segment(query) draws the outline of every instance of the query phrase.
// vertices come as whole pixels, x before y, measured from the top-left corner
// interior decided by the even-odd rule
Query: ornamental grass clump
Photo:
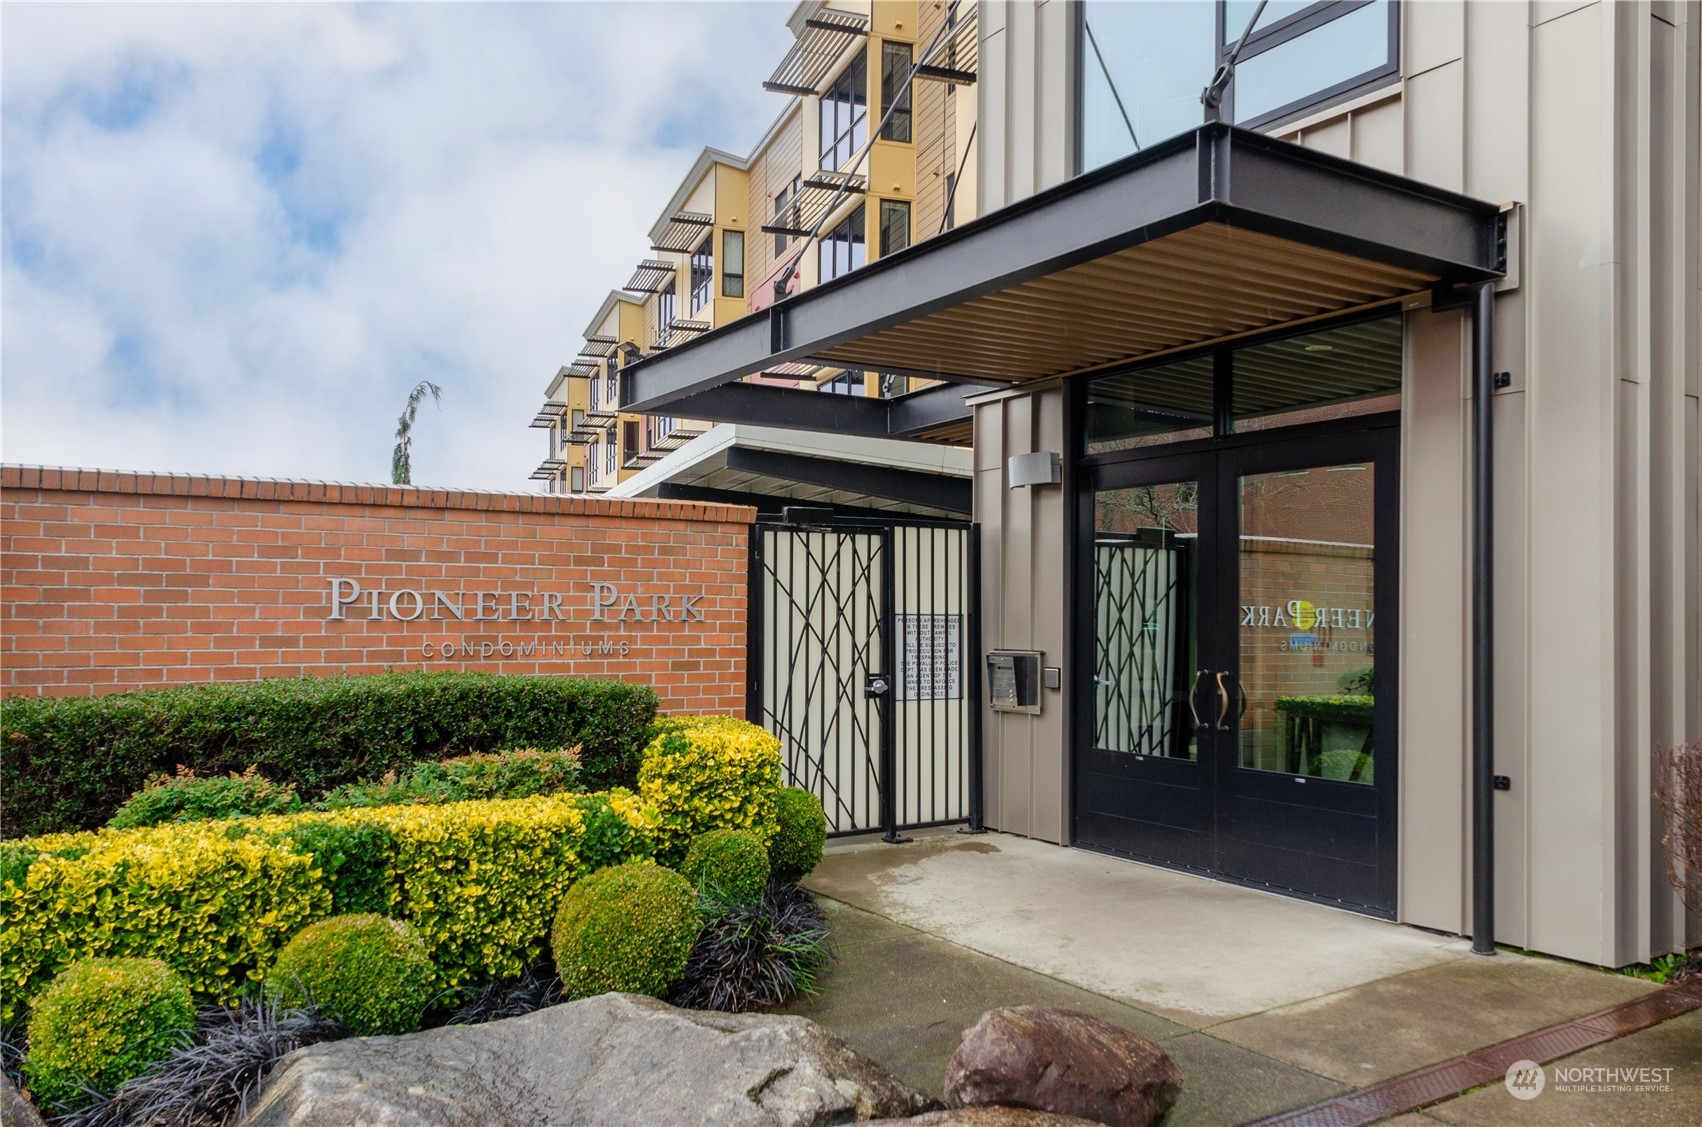
[[[75,1108],[110,1092],[188,1042],[195,1023],[195,1011],[187,983],[158,959],[103,958],[79,960],[55,978],[35,1001],[28,1025],[29,1047],[23,1070],[38,1104],[45,1108]]]
[[[193,1043],[175,1051],[123,1085],[113,1095],[56,1121],[56,1127],[219,1127],[240,1122],[277,1062],[295,1049],[348,1036],[348,1028],[309,1009],[292,1011],[263,1000],[244,999],[237,1008],[211,1007],[200,1013]]]
[[[793,885],[775,883],[757,900],[703,901],[702,908],[707,921],[692,949],[683,978],[667,999],[676,1006],[741,1013],[776,1006],[797,995],[815,993],[815,976],[831,961],[826,920],[810,895]]]
[[[821,801],[812,792],[789,786],[778,792],[776,810],[777,831],[769,846],[769,858],[773,880],[784,883],[795,883],[811,872],[822,860],[828,825]]]
[[[233,818],[269,814],[290,814],[303,806],[292,784],[276,784],[258,773],[258,767],[252,764],[240,774],[233,772],[225,776],[199,777],[194,770],[179,764],[174,775],[158,775],[123,804],[107,824],[113,828],[135,828],[170,823]]]
[[[286,1007],[314,1006],[322,1015],[341,1021],[357,1036],[409,1033],[418,1029],[423,1012],[434,993],[435,970],[421,940],[407,923],[374,914],[335,916],[304,928],[280,953],[267,979],[267,995]]]
[[[605,869],[577,882],[562,900],[550,937],[565,998],[579,998],[615,991],[662,997],[682,976],[693,945],[702,926],[695,890],[682,875],[648,862],[634,862]]]
[[[769,857],[760,839],[749,833],[736,830],[714,830],[693,838],[679,871],[703,896],[722,901],[751,901],[760,897],[769,879]]]

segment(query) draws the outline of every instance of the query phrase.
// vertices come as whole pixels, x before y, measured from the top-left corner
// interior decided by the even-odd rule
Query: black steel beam
[[[883,510],[863,507],[831,504],[777,495],[763,494],[678,483],[664,482],[657,485],[657,498],[667,500],[677,500],[751,506],[763,515],[779,516],[784,508],[803,506],[828,509],[838,516],[866,518],[874,517],[891,518],[893,514]]]
[[[773,387],[749,383],[730,383],[683,398],[669,406],[669,413],[684,418],[837,433],[880,438],[888,436],[888,414],[885,400],[822,393],[814,390]]]
[[[945,381],[949,383],[970,384],[999,389],[1007,388],[1021,381],[1015,377],[1000,379],[983,376],[975,376],[937,370],[920,369],[889,365],[881,365],[876,368],[869,369],[881,374]],[[828,368],[857,370],[859,366],[841,359],[805,357],[803,362]]]
[[[1447,282],[1472,285],[1503,274],[1497,206],[1232,126],[1214,123],[1153,146],[932,238],[626,369],[622,404],[627,410],[659,411],[680,397],[828,350],[893,326],[1206,222],[1222,222],[1429,273]]]
[[[887,435],[896,438],[908,437],[945,426],[970,421],[973,412],[965,401],[966,397],[979,393],[978,389],[946,384],[887,400]]]
[[[712,388],[678,400],[668,409],[678,417],[878,438],[905,438],[944,426],[970,421],[972,412],[964,400],[980,389],[946,384],[890,399],[825,394],[814,390],[783,388],[740,382]]]
[[[805,456],[773,451],[733,447],[726,452],[726,466],[729,470],[759,474],[823,488],[848,491],[949,512],[968,514],[972,511],[972,484],[969,478]]]

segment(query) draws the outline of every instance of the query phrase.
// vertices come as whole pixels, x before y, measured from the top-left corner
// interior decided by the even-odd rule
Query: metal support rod
[[[981,679],[986,673],[982,667],[981,598],[981,566],[980,523],[971,524],[966,534],[968,563],[966,581],[968,632],[967,667],[960,671],[968,686],[969,745],[967,770],[969,817],[969,833],[984,833],[984,719],[982,711]]]
[[[1483,955],[1494,955],[1494,795],[1493,531],[1493,411],[1494,389],[1493,338],[1494,284],[1478,285],[1473,307],[1473,415],[1472,618],[1472,825],[1473,889],[1472,952]]]

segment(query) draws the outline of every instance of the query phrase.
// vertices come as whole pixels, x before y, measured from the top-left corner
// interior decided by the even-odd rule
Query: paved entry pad
[[[901,846],[867,841],[833,846],[807,884],[813,890],[969,948],[1197,1028],[1327,995],[1402,973],[1469,957],[1469,943],[1314,904],[1111,857],[1003,834],[967,835],[941,831]]]

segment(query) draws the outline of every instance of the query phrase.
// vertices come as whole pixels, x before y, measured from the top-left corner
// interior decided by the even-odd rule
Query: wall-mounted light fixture
[[[1042,451],[1011,456],[1006,463],[1009,488],[1036,485],[1057,484],[1061,482],[1061,454],[1057,452]]]

